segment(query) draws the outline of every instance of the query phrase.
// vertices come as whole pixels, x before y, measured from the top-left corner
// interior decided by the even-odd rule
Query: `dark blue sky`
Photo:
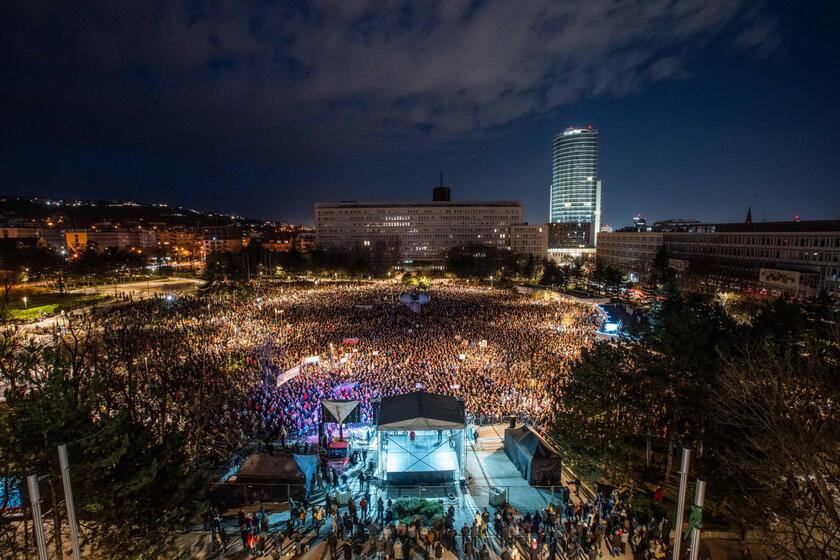
[[[429,198],[440,168],[456,199],[523,199],[529,222],[546,221],[552,135],[572,123],[600,128],[604,222],[622,227],[638,212],[654,220],[677,217],[739,222],[750,205],[756,220],[840,218],[840,46],[840,9],[830,1],[768,3],[743,0],[554,1],[452,0],[436,3],[330,2],[111,2],[106,0],[63,3],[13,0],[0,23],[0,73],[0,181],[2,193],[70,198],[130,198],[312,224],[312,203],[320,200]]]

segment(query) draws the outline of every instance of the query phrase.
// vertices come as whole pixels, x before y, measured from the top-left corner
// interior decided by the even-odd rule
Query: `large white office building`
[[[518,201],[451,201],[447,195],[444,200],[425,202],[362,202],[358,201],[320,202],[315,204],[315,214],[317,245],[322,249],[352,249],[358,247],[398,247],[403,262],[415,264],[441,262],[450,248],[480,245],[507,248],[509,241],[510,225],[523,222],[522,202]]]

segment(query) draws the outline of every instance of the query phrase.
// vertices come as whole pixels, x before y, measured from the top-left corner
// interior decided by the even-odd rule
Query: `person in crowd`
[[[335,556],[338,540],[335,533],[331,531],[327,538],[326,543],[326,552],[328,560],[333,560]]]

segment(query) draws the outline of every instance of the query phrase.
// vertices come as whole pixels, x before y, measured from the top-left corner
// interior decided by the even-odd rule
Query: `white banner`
[[[277,385],[278,387],[284,384],[293,378],[300,374],[301,365],[298,365],[284,372],[277,377]]]
[[[277,386],[279,387],[300,374],[302,366],[310,364],[316,364],[320,362],[320,356],[316,355],[302,358],[300,364],[278,375],[277,380]]]

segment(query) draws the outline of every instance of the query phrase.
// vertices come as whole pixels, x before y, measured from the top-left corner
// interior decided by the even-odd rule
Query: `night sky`
[[[713,221],[742,221],[749,205],[756,220],[840,218],[840,3],[821,0],[770,3],[734,0],[564,1],[511,0],[418,2],[351,1],[300,3],[100,0],[71,2],[6,0],[0,25],[0,193],[68,198],[131,198],[312,225],[312,203],[319,200],[429,199],[441,168],[455,199],[522,199],[530,223],[547,221],[552,135],[569,125],[592,125],[600,130],[604,209],[602,222],[623,227],[639,212],[654,220],[679,217]]]

